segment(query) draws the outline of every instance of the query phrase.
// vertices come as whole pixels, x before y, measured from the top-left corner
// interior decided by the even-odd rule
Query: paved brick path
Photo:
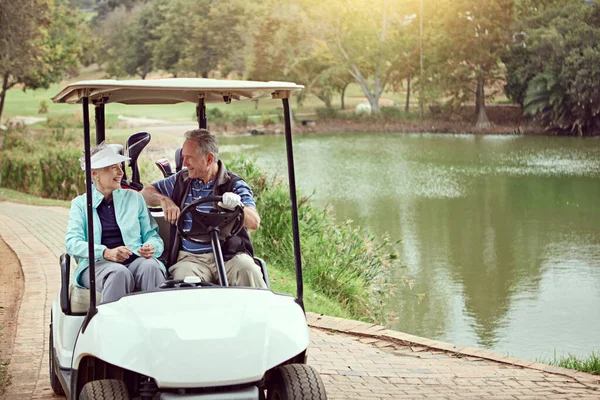
[[[495,354],[488,351],[456,346],[385,329],[379,326],[308,313],[313,342],[309,350],[309,363],[320,371],[330,399],[520,399],[600,399],[600,377]],[[48,385],[48,341],[47,332],[50,321],[50,306],[59,288],[58,256],[65,250],[63,241],[68,213],[67,209],[50,207],[38,207],[2,202],[0,206],[0,236],[16,253],[21,263],[25,281],[24,294],[18,316],[18,325],[10,367],[12,383],[4,397],[8,399],[55,399]]]

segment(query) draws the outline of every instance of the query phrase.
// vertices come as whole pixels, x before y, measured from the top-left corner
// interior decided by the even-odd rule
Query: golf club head
[[[138,166],[137,161],[141,152],[146,146],[150,141],[151,137],[149,133],[145,132],[139,132],[130,136],[127,140],[125,147],[126,154],[130,159],[129,164],[132,170],[132,174],[131,181],[135,183],[140,183],[140,175]]]
[[[173,174],[169,160],[165,158],[163,158],[156,160],[155,163],[162,173],[165,178]]]
[[[181,171],[181,170],[183,166],[183,158],[181,153],[182,149],[183,148],[178,148],[175,153],[176,171],[177,172]]]

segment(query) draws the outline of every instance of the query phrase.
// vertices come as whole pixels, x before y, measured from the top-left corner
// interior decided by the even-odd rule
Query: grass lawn
[[[555,355],[553,360],[548,362],[548,364],[554,365],[565,368],[586,372],[591,374],[600,375],[600,354],[593,351],[590,356],[586,359],[581,359],[571,354],[567,356],[558,357]]]
[[[14,190],[0,187],[0,201],[9,201],[26,204],[40,206],[51,206],[70,207],[70,201],[57,200],[41,198]]]

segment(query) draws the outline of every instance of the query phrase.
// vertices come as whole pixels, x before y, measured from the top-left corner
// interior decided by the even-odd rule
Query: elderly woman
[[[102,144],[91,151],[93,213],[95,268],[95,280],[97,290],[102,292],[102,303],[114,301],[128,293],[154,289],[163,282],[166,270],[163,264],[157,259],[162,253],[164,246],[158,232],[158,226],[151,215],[141,194],[132,190],[122,189],[120,184],[123,173],[120,164],[129,158],[116,153],[111,147]],[[75,273],[75,284],[81,287],[90,288],[88,251],[86,194],[82,194],[72,201],[66,236],[66,248],[68,253],[76,258],[78,264]]]

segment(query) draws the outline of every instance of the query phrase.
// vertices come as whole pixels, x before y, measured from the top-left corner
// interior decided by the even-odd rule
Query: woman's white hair
[[[90,153],[90,157],[107,148],[105,141],[102,141],[102,142],[92,149],[91,149]],[[79,159],[79,160],[82,170],[85,170],[85,152]]]

